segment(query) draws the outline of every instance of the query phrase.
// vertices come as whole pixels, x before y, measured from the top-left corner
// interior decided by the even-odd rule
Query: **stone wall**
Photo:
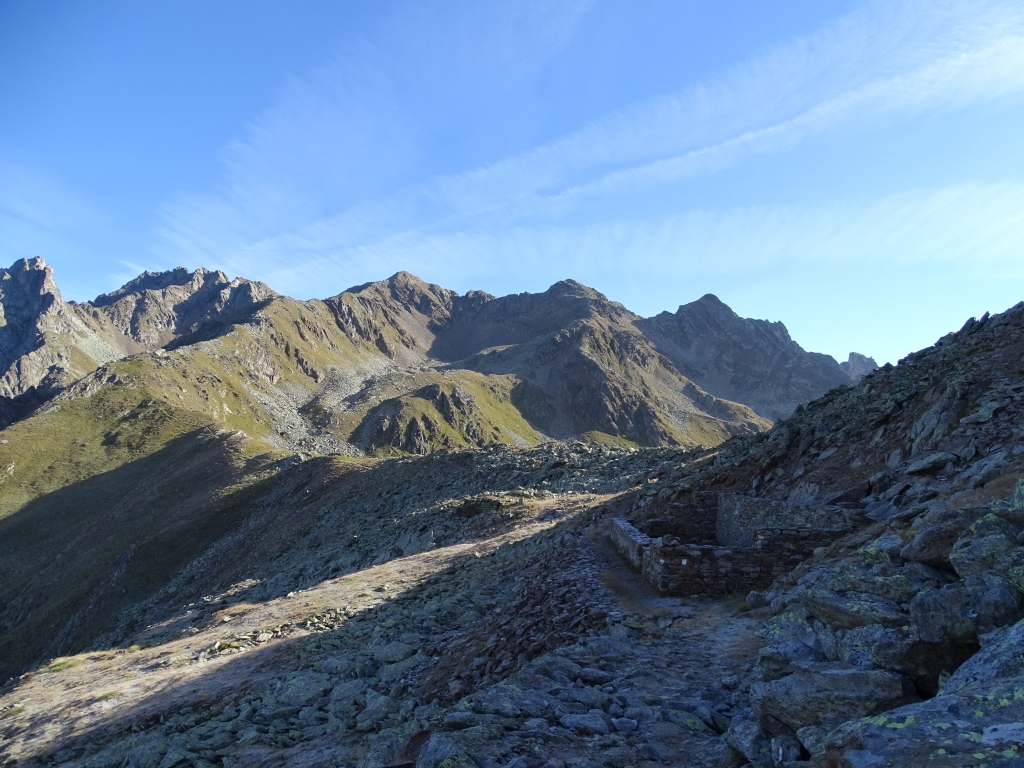
[[[630,563],[635,570],[641,570],[643,555],[650,545],[651,541],[650,537],[637,529],[627,520],[620,518],[612,519],[610,530],[611,540],[617,548]]]
[[[753,531],[754,549],[779,555],[807,555],[813,552],[818,547],[828,546],[849,531],[849,528],[827,529],[801,528],[767,528]]]
[[[837,507],[797,505],[777,500],[723,493],[719,495],[716,522],[716,540],[721,545],[750,548],[756,546],[758,531],[828,531],[835,532],[852,530],[863,517],[861,513]]]
[[[680,510],[668,519],[649,520],[635,525],[624,518],[614,519],[611,529],[611,539],[634,568],[640,570],[650,583],[662,592],[684,595],[731,595],[768,587],[776,578],[788,572],[819,547],[828,545],[864,521],[861,513],[837,507],[794,505],[781,501],[730,494],[694,493],[687,504],[672,505]]]
[[[753,549],[744,549],[707,545],[658,545],[654,543],[645,550],[642,565],[642,572],[646,579],[660,591],[671,594],[723,596],[746,593],[755,589],[763,589],[776,578],[790,571],[800,561],[799,557],[790,556],[780,557]]]

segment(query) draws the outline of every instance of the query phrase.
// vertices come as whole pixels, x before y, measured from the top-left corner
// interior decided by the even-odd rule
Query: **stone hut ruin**
[[[613,519],[610,532],[613,543],[626,559],[657,589],[668,594],[726,596],[765,588],[776,578],[790,571],[817,548],[827,545],[867,521],[861,512],[836,506],[793,504],[784,501],[725,493],[695,493],[690,504],[679,505],[670,519],[658,519],[635,523],[623,518]]]

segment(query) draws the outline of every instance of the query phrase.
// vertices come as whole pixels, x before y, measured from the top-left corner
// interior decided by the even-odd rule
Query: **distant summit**
[[[840,364],[840,367],[853,382],[858,382],[861,378],[869,373],[877,367],[876,361],[872,358],[855,352],[851,352],[847,361]]]
[[[216,335],[262,302],[277,295],[267,285],[240,279],[232,281],[222,272],[211,272],[201,268],[192,273],[182,267],[162,273],[145,272],[116,291],[83,304],[65,302],[54,280],[52,269],[39,257],[20,260],[7,269],[0,269],[0,428],[40,404],[62,388],[101,365],[140,352],[178,343],[185,338]]]
[[[646,335],[654,341],[660,352],[673,361],[681,372],[705,390],[722,398],[746,404],[765,417],[775,420],[789,416],[798,404],[814,399],[830,389],[851,382],[850,376],[831,356],[806,351],[794,341],[783,323],[741,318],[715,295],[707,294],[697,300],[682,306],[674,314],[665,312],[640,323]]]

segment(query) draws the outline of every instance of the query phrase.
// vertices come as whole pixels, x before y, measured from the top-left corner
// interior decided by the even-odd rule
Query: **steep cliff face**
[[[230,280],[222,271],[213,272],[200,268],[191,273],[182,267],[162,273],[146,272],[113,293],[99,296],[93,301],[76,307],[79,311],[107,324],[147,350],[215,335],[229,328],[231,323],[245,319],[257,306],[278,295],[264,284],[241,279]]]
[[[806,351],[792,339],[783,323],[740,317],[714,295],[708,294],[698,300],[682,306],[674,314],[665,312],[639,324],[665,356],[674,362],[681,372],[707,391],[718,397],[746,404],[764,417],[774,420],[788,416],[799,403],[806,402],[837,386],[851,383],[851,376],[830,356]]]
[[[104,323],[79,314],[74,306],[64,301],[54,280],[51,268],[40,258],[16,261],[9,269],[0,269],[0,428],[55,393],[63,386],[90,371],[98,365],[139,349],[133,340],[113,338],[116,334],[105,333]]]
[[[849,355],[848,360],[839,364],[840,367],[853,382],[857,382],[866,375],[874,370],[878,365],[876,361],[872,358],[852,351]]]

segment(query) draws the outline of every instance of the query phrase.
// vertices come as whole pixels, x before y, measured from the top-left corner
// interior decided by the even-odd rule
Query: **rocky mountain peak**
[[[61,388],[107,362],[148,349],[165,346],[186,336],[194,339],[215,334],[277,294],[266,285],[241,279],[231,280],[225,273],[201,268],[191,272],[182,267],[160,273],[146,272],[113,292],[81,304],[63,301],[51,268],[39,258],[18,260],[9,268],[0,270],[0,427],[33,408]]]
[[[278,294],[264,284],[239,278],[232,281],[223,271],[212,271],[201,267],[192,272],[183,267],[158,273],[146,272],[110,294],[101,295],[95,300],[82,305],[84,310],[112,325],[121,333],[146,348],[162,347],[181,335],[193,335],[214,320],[219,322],[236,317]]]
[[[394,308],[422,314],[437,319],[439,308],[444,315],[450,310],[453,302],[458,296],[457,292],[429,283],[406,271],[400,271],[385,280],[367,283],[349,289],[338,295],[351,294],[372,302],[381,300]]]
[[[839,364],[841,369],[849,376],[852,381],[857,382],[866,375],[875,369],[878,365],[874,359],[856,352],[851,352],[847,361]]]
[[[750,318],[743,318],[715,295],[710,293],[693,302],[680,306],[675,314],[684,324],[696,327],[703,325],[706,329],[729,330],[740,336],[745,337],[748,343],[757,343],[759,339],[771,339],[785,345],[792,344],[802,353],[803,349],[793,341],[785,325],[780,321],[759,320]]]
[[[193,273],[180,266],[174,269],[161,272],[146,271],[120,288],[108,294],[102,294],[87,304],[94,307],[109,307],[127,296],[140,296],[148,292],[163,293],[173,288],[179,288],[190,294],[203,289],[219,289],[225,287],[236,287],[251,282],[240,278],[233,281],[222,271],[212,271],[199,266]],[[274,294],[269,288],[260,283],[261,288],[260,292],[269,295]]]
[[[40,256],[29,259],[20,259],[9,268],[0,270],[0,327],[13,320],[44,314],[64,303],[61,294],[53,277],[52,269]]]
[[[40,388],[49,392],[55,385],[61,369],[70,361],[66,350],[47,343],[48,334],[60,339],[80,329],[71,307],[64,301],[54,279],[52,270],[41,257],[31,259],[20,259],[9,268],[0,270],[0,427],[12,419],[22,408],[19,403],[26,395]]]
[[[712,311],[723,311],[734,314],[731,309],[714,294],[708,293],[701,297],[694,303],[707,308]],[[687,305],[680,305],[680,310]]]
[[[712,293],[680,307],[674,314],[664,312],[639,324],[650,338],[654,339],[659,351],[673,362],[681,372],[706,391],[720,398],[747,404],[760,414],[774,420],[788,416],[800,402],[805,402],[834,387],[849,383],[849,378],[831,356],[807,352],[793,340],[783,323],[741,317]]]
[[[605,295],[577,281],[570,279],[555,282],[547,291],[540,295],[555,297],[578,298],[606,302],[607,299]]]

